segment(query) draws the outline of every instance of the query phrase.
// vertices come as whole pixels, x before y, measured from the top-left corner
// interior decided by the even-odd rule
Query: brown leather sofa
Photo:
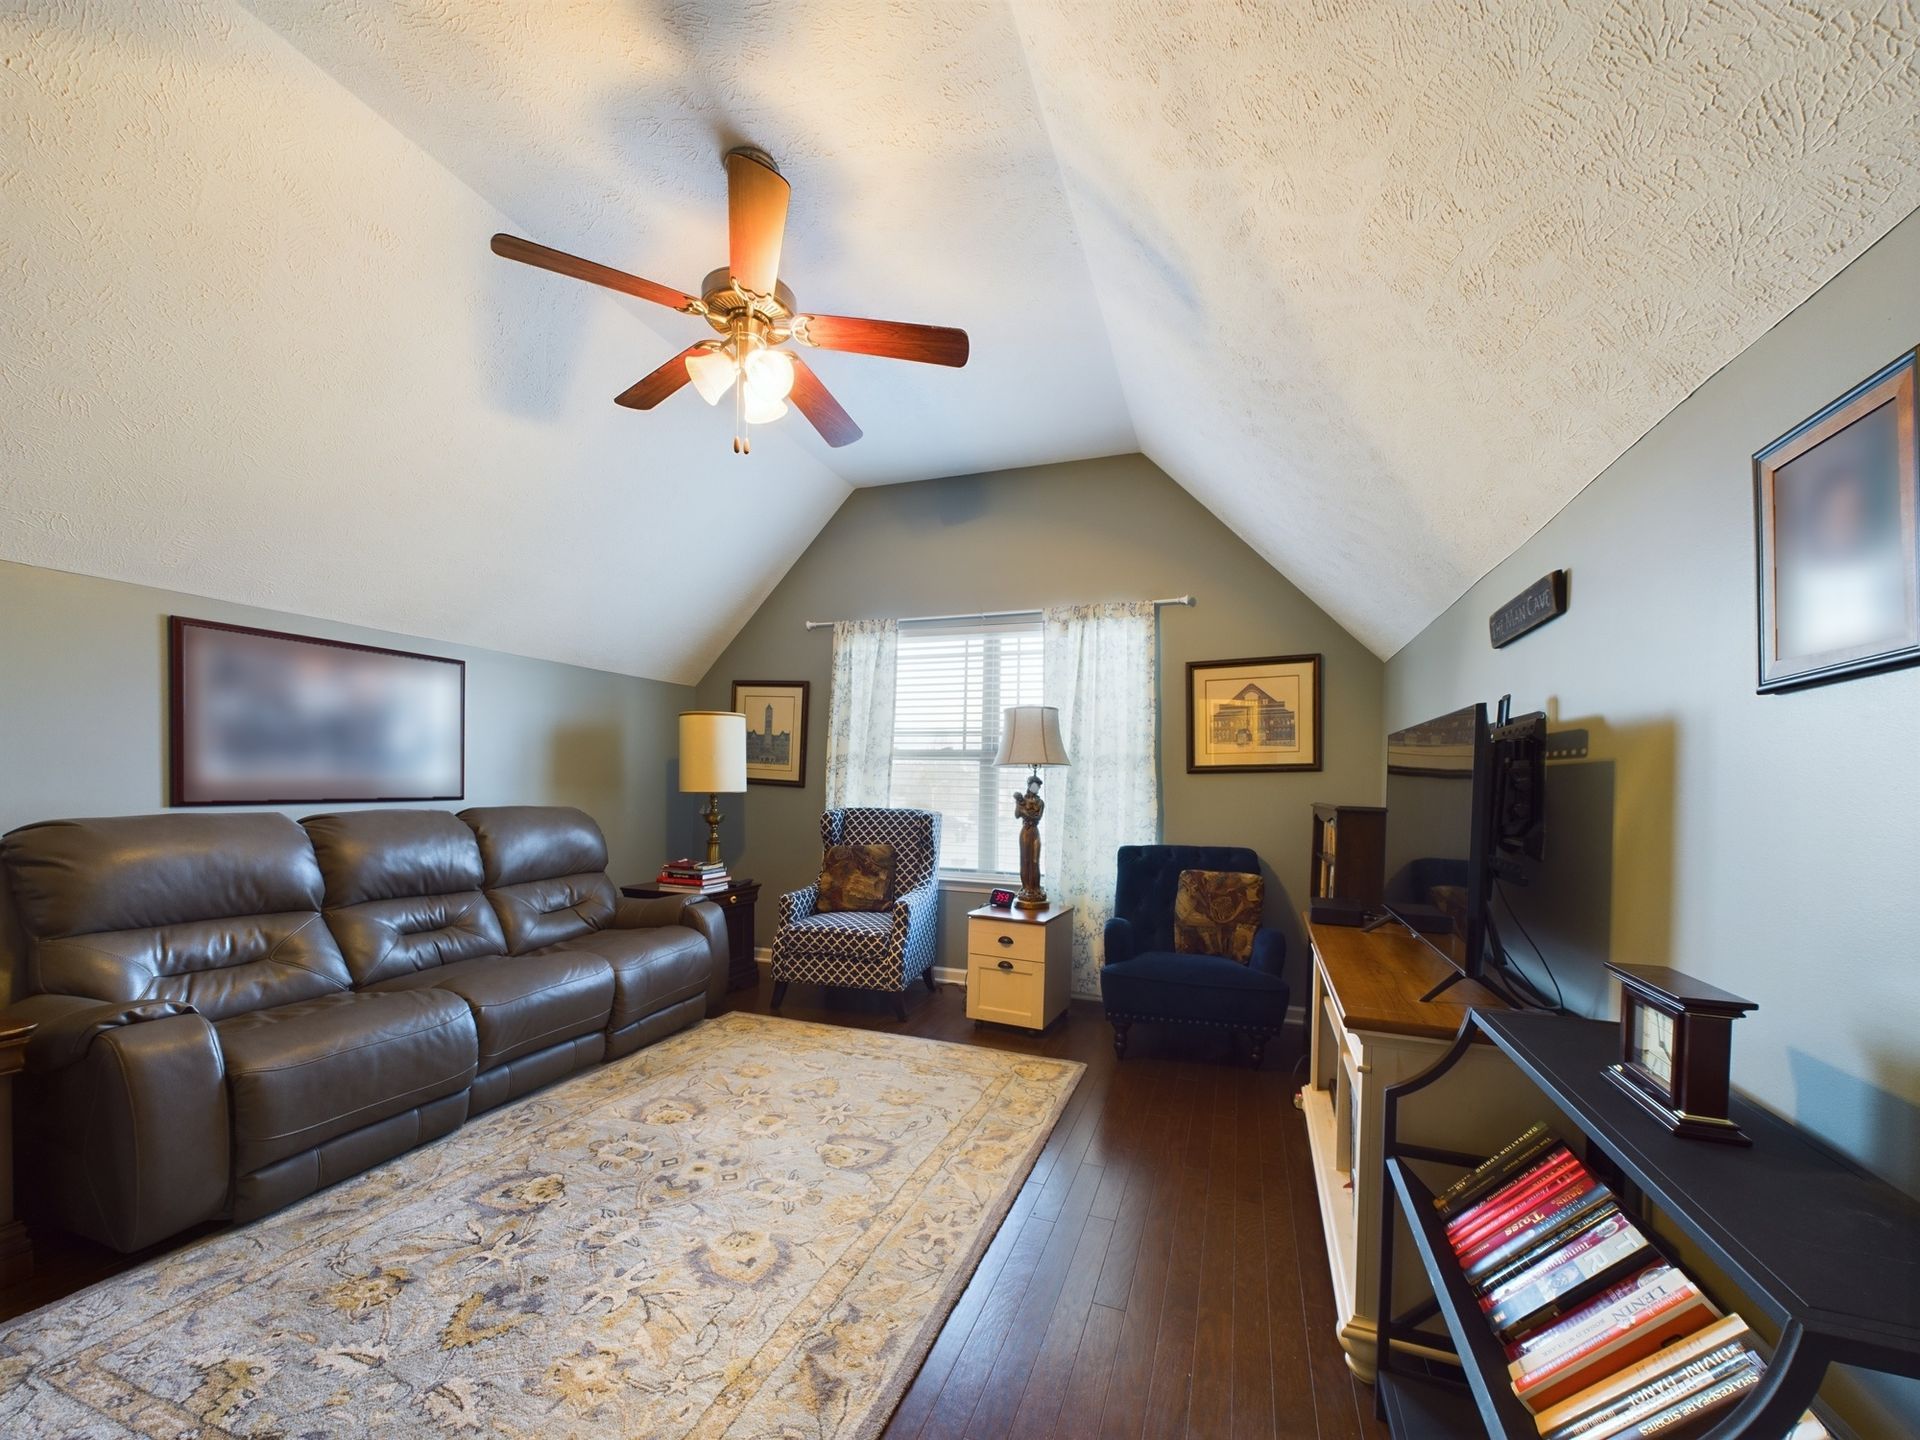
[[[276,813],[175,814],[37,823],[5,835],[0,853],[24,939],[24,998],[7,1015],[37,1023],[17,1097],[20,1195],[31,1216],[130,1252],[214,1218],[252,1219],[453,1130],[471,1116],[602,1060],[620,1057],[699,1020],[726,989],[727,947],[722,913],[708,901],[622,899],[607,877],[605,840],[591,817],[567,807],[487,807],[462,811],[372,810],[289,819]]]

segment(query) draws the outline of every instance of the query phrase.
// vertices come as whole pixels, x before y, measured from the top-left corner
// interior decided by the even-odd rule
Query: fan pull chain
[[[746,372],[744,363],[748,325],[737,318],[734,323],[733,356],[736,367],[734,390],[736,421],[733,442],[734,453],[744,456],[750,454],[750,442],[745,407]],[[750,324],[751,308],[750,302],[745,313]]]

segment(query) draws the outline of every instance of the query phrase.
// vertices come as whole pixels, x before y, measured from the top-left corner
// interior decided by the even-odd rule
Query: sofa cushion
[[[412,972],[470,959],[505,955],[507,946],[497,915],[485,895],[476,890],[459,894],[379,900],[328,912],[325,917],[357,985],[366,986]]]
[[[679,925],[641,929],[608,929],[574,939],[541,954],[579,952],[599,956],[613,970],[614,988],[608,1030],[617,1030],[691,997],[707,993],[714,963],[710,942],[699,932]]]
[[[449,811],[419,809],[386,809],[306,816],[300,823],[308,834],[324,881],[324,905],[329,909],[377,900],[479,891],[484,883],[480,850],[471,829]]]
[[[1251,959],[1255,937],[1261,925],[1264,909],[1264,882],[1258,874],[1230,871],[1190,870],[1180,873],[1175,905],[1174,926],[1174,949],[1179,953],[1221,956],[1246,965]]]
[[[895,853],[892,844],[882,842],[865,844],[846,843],[829,846],[824,853],[817,883],[816,911],[821,913],[889,910],[893,904],[895,888]]]
[[[1102,967],[1100,977],[1103,1002],[1109,1012],[1144,1019],[1175,1020],[1252,1028],[1278,1029],[1286,1019],[1288,987],[1279,976],[1218,956],[1154,951]]]
[[[560,1042],[607,1028],[615,981],[608,962],[588,952],[556,950],[547,954],[467,960],[397,976],[372,986],[372,994],[435,988],[459,996],[471,1010],[478,1038],[480,1072]]]
[[[603,835],[591,817],[572,807],[506,806],[469,808],[458,815],[474,834],[482,857],[484,886],[502,927],[510,954],[524,955],[600,929],[611,921],[619,898],[606,874],[607,854]]]
[[[306,835],[294,821],[276,813],[256,812],[226,815],[173,814],[46,822],[13,830],[0,845],[26,942],[28,989],[117,1001],[160,999],[187,1003],[212,1019],[342,991],[351,983],[346,965],[319,914],[323,883]]]
[[[496,913],[480,889],[484,870],[474,833],[455,814],[432,810],[372,810],[307,817],[302,823],[310,837],[325,883],[326,919],[357,985],[368,986],[416,970],[472,958],[505,954],[507,947]]]
[[[340,993],[236,1016],[216,1024],[231,1098],[235,1175],[245,1175],[333,1138],[467,1088],[476,1072],[476,1026],[467,1006],[456,996],[430,989],[421,991]]]

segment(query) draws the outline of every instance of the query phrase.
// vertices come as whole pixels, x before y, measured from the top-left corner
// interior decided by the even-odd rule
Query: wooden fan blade
[[[805,362],[796,355],[793,359],[795,368],[795,381],[789,399],[813,425],[831,447],[839,448],[861,438],[863,432]]]
[[[690,346],[646,376],[616,398],[615,403],[631,409],[649,410],[691,381],[686,361],[703,348],[703,343]]]
[[[615,290],[677,310],[686,310],[694,304],[693,297],[667,286],[511,235],[495,233],[491,242],[492,252],[506,258]]]
[[[968,335],[961,329],[830,315],[804,316],[803,339],[822,348],[957,367],[966,365],[970,349]]]
[[[775,290],[790,193],[789,182],[754,152],[736,149],[725,156],[729,196],[729,271],[742,287],[759,295],[771,295]]]

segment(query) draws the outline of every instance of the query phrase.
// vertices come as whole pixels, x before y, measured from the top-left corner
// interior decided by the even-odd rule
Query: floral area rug
[[[1080,1064],[733,1012],[470,1123],[451,1136],[246,1227],[218,1235],[51,1305],[0,1330],[0,1434],[17,1439],[82,1436],[263,1437],[435,1435],[517,1437],[871,1437],[878,1434],[982,1254],[1082,1073]]]

